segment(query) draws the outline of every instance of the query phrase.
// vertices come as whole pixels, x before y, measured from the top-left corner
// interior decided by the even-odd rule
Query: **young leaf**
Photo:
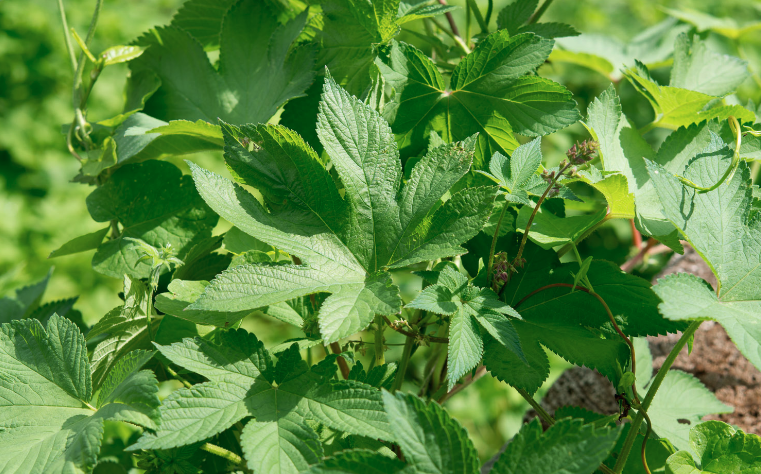
[[[383,60],[376,61],[386,79],[395,90],[394,100],[384,108],[384,116],[392,125],[400,149],[405,156],[415,155],[425,146],[430,130],[436,131],[446,142],[461,140],[475,133],[479,133],[474,169],[484,169],[488,158],[496,152],[510,154],[519,146],[514,133],[537,137],[550,133],[575,123],[579,117],[575,102],[566,88],[550,80],[530,74],[543,64],[552,49],[553,41],[528,33],[511,37],[506,30],[501,30],[484,39],[453,71],[449,89],[433,62],[417,49],[404,43],[393,43]]]
[[[697,457],[697,462],[689,452],[683,450],[668,457],[666,469],[667,474],[694,474],[707,473],[722,474],[730,472],[747,473],[754,473],[761,464],[761,438],[753,434],[747,434],[725,423],[718,421],[707,421],[691,428],[689,435],[690,446]]]
[[[702,193],[685,186],[672,174],[657,164],[649,163],[648,168],[662,205],[664,214],[704,259],[717,277],[719,285],[716,294],[702,279],[684,274],[674,274],[663,279],[653,288],[664,301],[659,307],[663,315],[671,320],[714,319],[722,325],[743,354],[757,367],[761,367],[761,330],[757,316],[761,310],[761,294],[759,290],[761,255],[757,242],[761,242],[761,221],[750,217],[753,199],[750,173],[746,164],[742,161],[733,177],[713,191]],[[732,153],[715,135],[712,143],[696,159],[685,172],[685,177],[703,185],[716,182],[723,174],[732,161]]]
[[[120,237],[108,241],[99,246],[93,258],[93,266],[98,272],[117,278],[127,274],[137,278],[149,278],[151,266],[139,260],[145,254],[141,247],[134,239],[139,239],[154,247],[163,248],[170,244],[181,260],[196,242],[210,236],[212,228],[216,225],[218,218],[201,199],[194,187],[190,176],[184,176],[176,166],[167,162],[149,161],[143,163],[128,165],[117,170],[106,183],[95,190],[87,198],[87,207],[94,220],[98,222],[118,221],[123,227]]]
[[[558,421],[544,433],[537,417],[529,423],[524,424],[520,431],[507,446],[490,472],[494,474],[550,474],[560,472],[571,474],[586,474],[594,471],[602,462],[616,443],[620,430],[611,427],[597,428],[578,419],[566,418]]]
[[[399,446],[407,462],[415,472],[437,474],[477,474],[479,465],[478,455],[464,428],[447,414],[441,406],[432,402],[427,404],[415,395],[398,393],[394,394],[383,391],[383,401],[389,421],[394,428],[394,440]]]
[[[191,166],[197,187],[209,205],[244,232],[301,260],[301,265],[279,264],[240,265],[219,275],[189,309],[221,311],[244,311],[319,292],[332,294],[323,302],[319,315],[320,330],[325,342],[332,342],[368,327],[375,314],[395,314],[401,306],[399,294],[386,269],[466,253],[460,244],[477,234],[491,211],[495,189],[490,187],[463,189],[437,208],[443,194],[468,171],[473,152],[474,139],[434,149],[414,167],[410,181],[401,189],[401,165],[391,131],[378,113],[349,95],[328,76],[317,131],[346,190],[343,200],[323,163],[303,140],[290,130],[277,126],[224,126],[227,161],[236,179],[261,190],[270,212],[243,188],[205,170]],[[243,144],[254,142],[253,151]]]
[[[541,166],[542,157],[541,152],[541,138],[536,138],[535,140],[517,147],[509,158],[498,152],[492,156],[489,165],[489,173],[478,171],[496,182],[509,193],[505,198],[509,201],[529,205],[528,193],[540,183],[545,183],[535,174]]]
[[[161,89],[149,100],[146,110],[151,115],[164,120],[184,119],[192,121],[201,120],[215,124],[218,118],[234,123],[265,123],[272,117],[280,106],[292,98],[302,95],[313,79],[314,50],[311,46],[294,47],[294,43],[304,27],[307,17],[307,11],[281,27],[264,1],[244,0],[237,3],[228,10],[221,23],[220,42],[220,66],[218,72],[210,63],[202,46],[194,37],[176,26],[157,28],[152,35],[144,35],[139,44],[150,46],[142,56],[130,64],[133,71],[150,70],[156,73],[162,81]]]
[[[110,227],[105,227],[103,229],[77,237],[64,244],[59,248],[51,252],[48,258],[52,258],[74,254],[95,249],[102,244],[104,238],[110,229]]]
[[[161,406],[162,423],[155,434],[145,434],[131,449],[165,449],[201,441],[222,431],[247,416],[256,417],[245,426],[241,437],[242,447],[250,468],[258,472],[275,473],[293,473],[305,470],[309,465],[317,462],[322,452],[316,435],[306,420],[310,418],[335,430],[382,439],[390,439],[390,429],[381,405],[380,394],[376,389],[355,381],[331,382],[318,373],[316,366],[310,370],[301,359],[297,343],[281,354],[277,366],[273,365],[269,354],[255,336],[242,330],[220,332],[214,341],[197,337],[167,346],[158,346],[159,351],[172,362],[206,377],[210,381],[171,393]],[[335,360],[324,361],[335,370]]]
[[[0,432],[4,433],[0,441],[0,472],[38,472],[51,473],[88,472],[95,466],[104,430],[103,421],[111,419],[124,420],[152,429],[157,427],[156,409],[159,405],[157,380],[151,371],[135,372],[149,355],[137,354],[133,361],[122,364],[109,377],[109,384],[97,402],[97,411],[92,400],[93,387],[84,339],[73,322],[54,314],[49,320],[46,329],[36,318],[0,325],[0,363],[11,377],[0,378]]]
[[[425,288],[407,307],[423,310],[445,315],[451,315],[449,331],[449,339],[447,363],[448,367],[447,378],[450,391],[459,378],[474,368],[481,360],[483,353],[483,340],[478,325],[525,362],[518,335],[506,315],[521,319],[519,314],[514,309],[502,302],[492,290],[480,288],[470,285],[466,277],[458,271],[447,266],[439,275],[437,283]]]

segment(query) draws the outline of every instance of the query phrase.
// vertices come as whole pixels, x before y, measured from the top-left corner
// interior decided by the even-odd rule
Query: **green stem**
[[[676,176],[682,184],[695,189],[702,193],[713,191],[726,181],[731,180],[737,170],[740,160],[740,149],[742,142],[742,132],[739,123],[735,117],[729,115],[728,119],[730,127],[736,136],[736,145],[732,162],[721,178],[716,183],[709,187],[701,187],[690,180],[681,176]]]
[[[475,17],[481,29],[482,33],[488,34],[488,27],[475,1],[476,0],[467,0],[468,7],[472,10]]]
[[[702,321],[695,321],[685,330],[677,343],[670,353],[657,373],[650,386],[640,409],[631,424],[631,428],[623,446],[613,470],[615,474],[621,474],[622,471],[635,440],[641,424],[645,418],[644,414],[650,405],[666,375],[676,359],[678,355],[699,327]]]
[[[503,208],[496,226],[494,235],[492,241],[489,255],[487,271],[487,287],[491,287],[492,284],[494,256],[497,242],[499,235],[501,224],[508,208],[509,207],[506,201]]]
[[[384,347],[383,335],[384,329],[384,322],[382,316],[376,314],[375,319],[376,327],[374,343],[375,357],[375,366],[379,366],[385,364]]]
[[[76,56],[73,47],[69,33],[69,29],[66,17],[65,9],[63,4],[63,0],[58,0],[59,11],[64,32],[65,43],[72,66],[72,72],[76,72],[77,66]]]
[[[206,442],[199,448],[208,452],[225,459],[237,465],[244,466],[242,458],[236,454],[226,449],[216,445]]]
[[[459,35],[452,32],[434,18],[429,18],[430,21],[446,34],[454,41],[456,45],[465,55],[470,54],[471,51],[467,45]]]
[[[75,108],[82,107],[79,103],[82,81],[82,74],[84,69],[86,56],[83,50],[80,54],[75,73],[73,93],[74,103]],[[88,45],[92,39],[98,22],[99,14],[103,1],[104,0],[97,0],[86,38],[83,44]]]
[[[541,407],[541,406],[526,390],[519,388],[515,388],[518,392],[534,409],[540,417],[546,423],[551,426],[555,424],[555,421],[553,417]]]
[[[405,376],[411,355],[412,350],[414,343],[414,337],[410,336],[407,336],[404,347],[402,356],[393,386],[391,391],[392,393],[400,389],[404,381]]]
[[[546,0],[541,6],[528,20],[527,24],[533,24],[537,22],[549,7],[552,4],[553,0]]]
[[[186,388],[192,388],[192,384],[191,384],[186,380],[170,367],[167,364],[165,367],[168,373],[177,380],[181,382]]]
[[[488,0],[488,4],[485,22],[488,25],[490,22],[493,11],[493,0]]]
[[[640,135],[643,135],[647,133],[657,127],[657,123],[655,120],[639,129],[638,131]]]

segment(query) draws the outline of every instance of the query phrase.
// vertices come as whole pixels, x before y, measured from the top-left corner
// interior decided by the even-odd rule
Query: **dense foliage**
[[[761,204],[750,161],[761,159],[760,110],[733,95],[741,84],[759,80],[743,59],[715,52],[706,38],[708,30],[736,41],[760,24],[743,25],[691,11],[668,10],[669,18],[623,46],[579,33],[573,25],[539,21],[553,1],[517,0],[499,11],[467,1],[467,32],[461,36],[447,2],[383,0],[188,0],[167,25],[151,29],[131,43],[91,52],[100,1],[86,37],[66,35],[74,78],[72,119],[62,126],[67,147],[81,167],[73,181],[90,188],[84,205],[100,229],[67,241],[50,255],[57,260],[91,250],[93,271],[122,281],[121,303],[90,327],[69,299],[41,304],[49,277],[0,300],[0,472],[123,472],[131,467],[154,473],[241,472],[292,473],[477,473],[482,462],[467,432],[441,405],[486,374],[514,388],[540,415],[514,435],[491,469],[493,473],[756,472],[761,468],[761,438],[702,417],[732,411],[691,375],[669,368],[703,321],[717,320],[751,362],[761,369]],[[631,222],[634,235],[649,239],[635,250],[640,259],[658,242],[679,253],[688,242],[710,266],[719,281],[716,288],[696,276],[676,273],[653,285],[610,261],[585,254],[583,241],[618,221]],[[571,364],[596,369],[616,387],[619,413],[597,413],[570,406],[549,415],[534,399],[551,374],[550,352]],[[570,89],[541,73],[546,62],[579,65],[614,81],[582,113]],[[96,122],[87,113],[101,73],[129,64],[123,112]],[[652,106],[654,120],[638,128],[618,97],[625,81]],[[644,337],[680,332],[681,339],[656,375]],[[587,132],[563,157],[542,142],[580,121]],[[105,430],[114,420],[138,427],[127,446],[102,448]],[[222,150],[226,169],[195,156]],[[275,344],[264,344],[259,328],[275,324]],[[657,147],[644,136],[657,129],[669,134]],[[403,335],[400,353],[387,338]],[[422,359],[421,370],[411,368],[412,355]],[[425,34],[405,28],[415,21]],[[481,31],[470,35],[472,19]]]

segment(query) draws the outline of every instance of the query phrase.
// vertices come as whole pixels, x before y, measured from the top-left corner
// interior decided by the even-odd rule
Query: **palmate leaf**
[[[550,80],[530,74],[543,64],[553,47],[553,41],[528,33],[511,37],[507,30],[501,30],[484,39],[473,52],[464,58],[453,71],[449,88],[432,61],[416,48],[404,43],[393,43],[382,60],[375,61],[385,78],[395,91],[394,99],[384,109],[384,116],[392,125],[401,153],[406,156],[415,155],[423,149],[431,131],[435,131],[447,142],[462,140],[475,133],[479,133],[474,169],[484,169],[488,158],[496,152],[510,155],[518,145],[515,133],[530,136],[545,135],[577,122],[579,114],[570,92],[564,87]]]
[[[742,161],[733,177],[713,191],[701,193],[684,185],[669,171],[654,163],[648,163],[648,170],[663,207],[664,214],[709,265],[719,281],[716,293],[700,278],[685,274],[674,274],[660,280],[654,288],[663,301],[659,308],[664,316],[673,320],[714,319],[722,325],[743,354],[757,367],[761,367],[761,300],[761,222],[754,214],[752,218],[753,188],[748,166]],[[710,185],[718,181],[732,161],[732,151],[714,134],[711,143],[697,155],[685,172],[685,177],[700,185]]]
[[[104,429],[103,420],[123,420],[151,429],[157,429],[158,386],[154,373],[138,370],[153,354],[149,352],[134,353],[120,362],[108,376],[97,400],[93,400],[93,387],[84,339],[73,322],[54,314],[45,328],[38,320],[31,319],[0,325],[0,366],[4,375],[0,379],[0,451],[0,472],[21,474],[30,473],[89,473],[97,461]]]
[[[718,421],[707,421],[691,428],[689,435],[690,446],[697,457],[697,462],[688,451],[679,451],[668,458],[666,466],[666,474],[695,474],[706,473],[723,474],[732,472],[752,474],[758,472],[761,461],[761,438],[753,434],[748,434],[725,423]]]
[[[241,444],[250,469],[265,473],[293,473],[302,471],[319,460],[322,450],[317,435],[306,421],[310,419],[342,432],[387,440],[391,438],[390,428],[377,389],[356,381],[334,382],[322,375],[329,365],[335,373],[335,357],[310,369],[301,359],[297,344],[280,354],[277,366],[273,364],[269,354],[255,336],[243,330],[220,331],[212,341],[198,337],[168,346],[158,346],[160,352],[172,362],[205,377],[210,381],[172,393],[160,407],[162,423],[155,434],[145,434],[131,449],[165,449],[197,442],[209,438],[248,416],[256,417],[247,423],[241,435]]]
[[[670,86],[701,92],[709,95],[722,97],[732,92],[750,76],[747,61],[727,55],[717,53],[708,49],[706,43],[697,36],[692,38],[686,33],[682,33],[676,38],[674,50],[674,65],[671,72]]]
[[[601,464],[615,444],[620,432],[618,428],[605,427],[596,429],[592,424],[584,424],[583,420],[567,418],[558,421],[544,432],[539,421],[536,417],[530,423],[524,424],[520,431],[507,446],[490,472],[494,474],[552,474],[561,472],[565,474],[586,474],[594,471]]]
[[[325,86],[317,132],[346,191],[342,198],[323,162],[297,134],[280,126],[251,125],[238,128],[224,124],[226,160],[235,178],[261,191],[270,212],[240,186],[209,172],[191,165],[198,190],[213,209],[244,232],[300,259],[301,265],[276,263],[240,265],[217,276],[189,310],[244,311],[315,293],[330,293],[319,312],[320,331],[325,342],[332,342],[366,328],[376,314],[394,314],[402,307],[399,293],[385,269],[466,253],[460,244],[477,234],[488,217],[496,191],[493,187],[471,188],[458,192],[438,208],[441,197],[468,171],[473,155],[474,139],[436,148],[416,165],[408,182],[400,189],[402,167],[391,130],[378,113],[346,93],[328,76]]]
[[[502,302],[492,290],[472,286],[465,275],[447,266],[439,273],[437,283],[427,287],[405,307],[423,310],[444,315],[451,315],[449,330],[449,339],[447,363],[447,373],[448,387],[450,391],[459,378],[474,368],[481,360],[483,353],[483,341],[480,327],[519,358],[526,362],[516,331],[507,316],[520,319],[520,315],[514,309]]]
[[[170,245],[178,258],[182,259],[195,243],[211,236],[211,230],[219,219],[203,201],[193,186],[190,176],[183,176],[180,170],[171,163],[152,161],[128,165],[117,170],[106,183],[95,190],[87,198],[87,207],[93,219],[98,222],[118,221],[123,228],[119,237],[105,242],[98,247],[93,258],[93,267],[97,272],[120,279],[125,273],[136,278],[149,278],[151,269],[150,265],[139,259],[146,253],[134,239],[139,239],[158,249]]]
[[[313,81],[314,47],[293,45],[306,23],[307,11],[285,25],[280,25],[265,1],[241,0],[228,10],[221,22],[220,43],[220,62],[218,71],[212,66],[201,44],[188,32],[176,26],[157,28],[153,34],[144,36],[140,41],[141,45],[150,46],[139,59],[130,63],[133,71],[151,70],[162,80],[162,86],[146,104],[146,113],[159,119],[216,122],[218,118],[234,123],[265,123],[273,116],[279,107],[292,98],[301,96]]]

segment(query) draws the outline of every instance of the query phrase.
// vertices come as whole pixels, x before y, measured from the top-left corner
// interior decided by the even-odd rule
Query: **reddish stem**
[[[457,27],[451,12],[446,12],[445,15],[450,26],[452,33],[457,36],[460,36],[459,31]],[[447,5],[446,0],[438,0],[439,4],[446,6]]]
[[[636,248],[641,249],[642,249],[642,243],[643,243],[641,234],[637,229],[635,225],[634,219],[630,219],[630,224],[632,232],[633,244]]]

